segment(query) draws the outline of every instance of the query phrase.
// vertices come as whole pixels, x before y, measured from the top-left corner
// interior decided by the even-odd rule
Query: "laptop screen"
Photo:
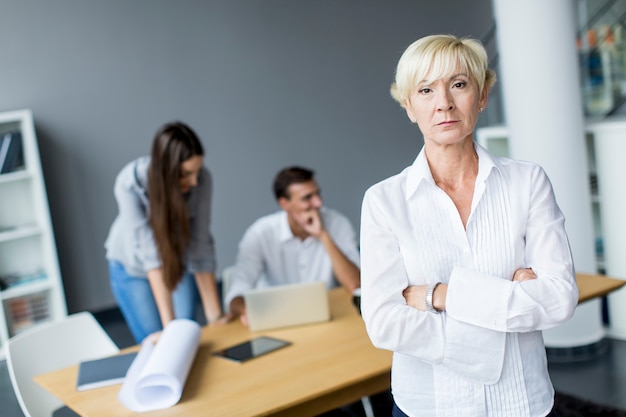
[[[327,289],[324,282],[318,281],[314,282],[289,284],[252,290],[244,295],[250,330],[255,331],[326,321],[330,320],[330,313]]]

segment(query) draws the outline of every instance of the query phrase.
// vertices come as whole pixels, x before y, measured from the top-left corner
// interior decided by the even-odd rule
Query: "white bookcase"
[[[624,159],[626,152],[626,117],[612,117],[600,120],[588,121],[585,126],[593,221],[596,252],[596,262],[597,272],[621,279],[626,279],[626,257],[623,252],[626,246],[626,194],[623,183]],[[607,335],[616,339],[626,340],[626,288],[623,288],[608,295],[608,301],[610,325],[606,329]],[[506,126],[493,126],[477,129],[476,134],[476,141],[495,155],[508,157],[508,134]]]
[[[593,135],[594,170],[598,185],[598,205],[598,216],[602,219],[603,266],[606,274],[616,278],[626,279],[626,257],[623,252],[626,247],[626,196],[623,177],[624,167],[624,156],[626,149],[626,118],[622,116],[614,116],[587,125],[587,130]],[[608,305],[610,325],[606,331],[609,336],[617,339],[626,340],[626,287],[608,295]]]
[[[596,256],[596,272],[605,273],[603,242],[603,231],[601,221],[598,179],[594,140],[595,134],[595,128],[597,124],[591,122],[586,124],[586,149],[589,171],[594,232]],[[476,130],[476,139],[478,143],[484,147],[491,153],[497,156],[510,157],[508,141],[508,130],[506,126],[491,126],[482,128]]]
[[[7,134],[21,133],[21,159],[23,163],[10,172],[0,174],[0,278],[8,286],[0,292],[0,359],[4,358],[4,345],[10,337],[38,324],[59,319],[67,314],[65,299],[51,220],[32,114],[29,109],[0,113],[0,139]]]

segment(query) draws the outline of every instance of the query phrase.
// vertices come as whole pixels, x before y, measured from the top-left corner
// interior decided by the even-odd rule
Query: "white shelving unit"
[[[587,123],[586,128],[586,145],[589,171],[594,232],[596,255],[596,266],[597,272],[601,273],[605,272],[603,248],[603,233],[600,210],[600,203],[601,199],[599,195],[598,179],[594,140],[594,132],[597,124],[591,123]],[[507,127],[502,125],[481,128],[476,130],[476,139],[478,143],[484,147],[491,153],[497,156],[509,157],[508,132]]]
[[[597,122],[591,123],[586,127],[593,135],[593,145],[595,165],[595,171],[597,175],[599,200],[598,215],[602,221],[604,256],[603,260],[606,274],[616,278],[626,279],[626,257],[623,252],[626,247],[626,195],[623,182],[624,160],[624,153],[626,149],[626,117],[612,117]],[[610,325],[606,331],[609,336],[617,339],[626,340],[626,289],[623,288],[608,295],[608,305]]]
[[[626,243],[626,194],[624,190],[622,175],[626,150],[626,118],[607,118],[602,120],[588,121],[585,126],[587,143],[587,157],[589,172],[594,233],[596,252],[596,271],[615,278],[626,279],[626,257],[623,253]],[[626,341],[626,290],[622,289],[608,295],[609,315],[610,324],[606,330],[606,335]],[[492,126],[476,130],[476,141],[495,155],[508,157],[507,126]]]
[[[0,292],[0,359],[4,358],[4,345],[10,337],[40,323],[55,320],[67,315],[67,311],[47,197],[41,166],[32,113],[29,109],[0,113],[0,138],[7,133],[21,132],[23,165],[8,173],[0,174],[0,278],[10,286]]]

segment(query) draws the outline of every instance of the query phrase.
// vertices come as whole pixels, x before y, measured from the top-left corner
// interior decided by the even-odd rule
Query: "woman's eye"
[[[423,88],[418,91],[423,94],[427,94],[431,92],[432,90],[429,88]]]
[[[458,81],[460,82],[456,82],[452,85],[456,88],[463,88],[467,83],[463,81]]]

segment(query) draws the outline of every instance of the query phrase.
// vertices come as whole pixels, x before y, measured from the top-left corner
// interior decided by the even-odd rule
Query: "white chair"
[[[224,312],[229,311],[229,306],[225,304],[225,297],[231,284],[232,279],[232,275],[235,269],[234,265],[230,265],[232,266],[225,267],[222,272],[221,282],[222,288],[222,298],[223,308]]]
[[[54,411],[63,407],[63,403],[32,380],[34,376],[76,364],[81,361],[114,355],[120,350],[90,312],[82,312],[65,317],[60,321],[47,323],[36,326],[13,337],[6,343],[6,358],[11,382],[17,398],[25,417],[51,417]]]

